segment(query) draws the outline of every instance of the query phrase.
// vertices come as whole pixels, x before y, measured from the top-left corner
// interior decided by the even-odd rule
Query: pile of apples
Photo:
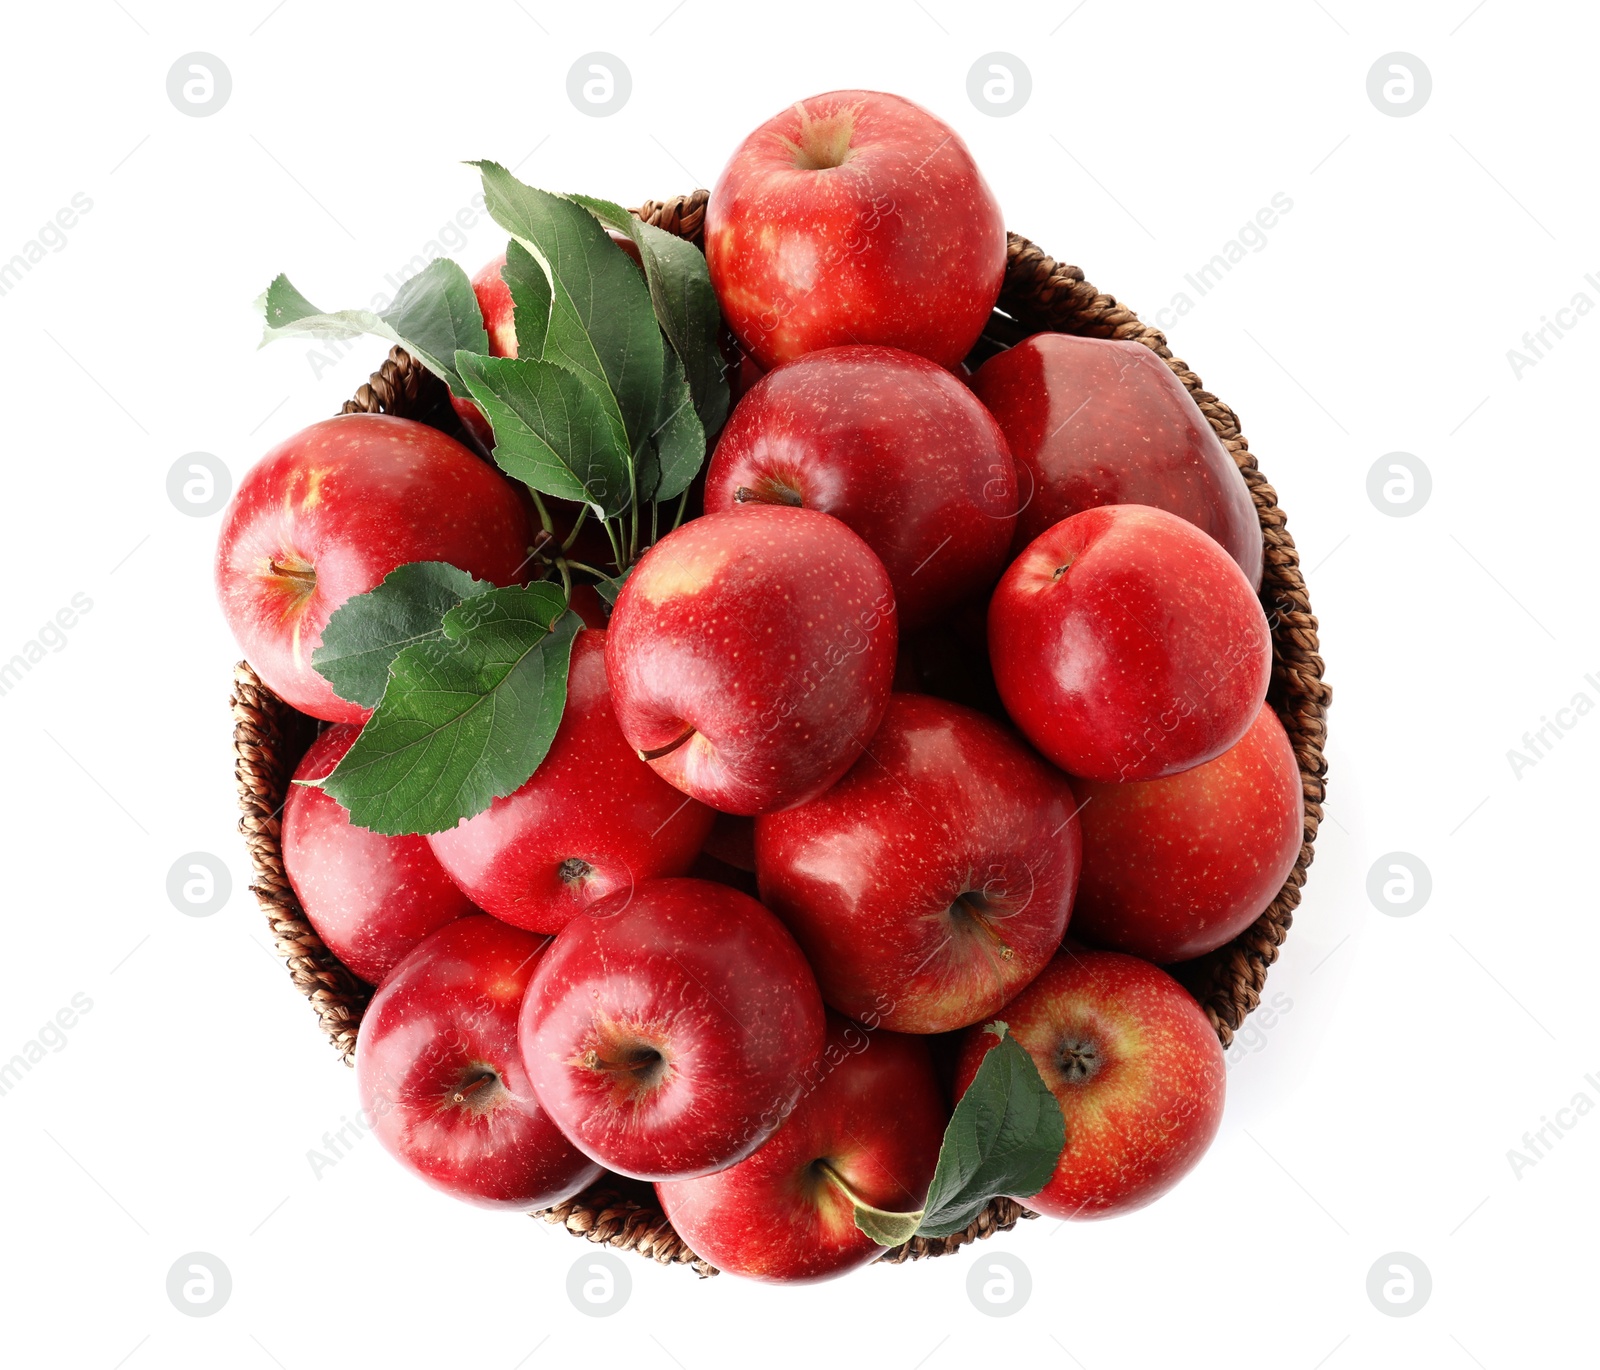
[[[531,1211],[560,1203],[609,1172],[653,1183],[671,1224],[695,1253],[723,1270],[770,1280],[816,1280],[862,1265],[923,1224],[942,1148],[996,1145],[981,1116],[951,1128],[952,1112],[997,1046],[1019,1044],[1062,1117],[1039,1181],[1009,1196],[1046,1216],[1098,1219],[1149,1203],[1194,1166],[1218,1130],[1224,1095],[1223,1050],[1202,1009],[1166,968],[1229,942],[1271,903],[1302,848],[1302,785],[1288,737],[1266,700],[1273,649],[1258,592],[1263,538],[1244,478],[1163,360],[1138,343],[1041,333],[1005,350],[980,339],[1003,284],[1007,238],[996,201],[959,136],[924,109],[890,94],[841,92],[802,102],[750,134],[725,170],[705,210],[705,263],[725,325],[735,403],[677,526],[602,579],[567,506],[563,565],[542,559],[528,492],[464,443],[404,418],[353,414],[313,425],[267,454],[242,481],[221,533],[216,580],[227,619],[257,674],[288,703],[327,724],[301,762],[281,821],[284,864],[309,921],[341,962],[377,988],[360,1028],[356,1065],[362,1109],[387,1150],[432,1185],[477,1204]],[[446,831],[385,834],[363,827],[322,787],[373,711],[338,695],[312,661],[333,612],[412,562],[446,563],[497,587],[550,579],[577,616],[560,726],[529,780]],[[518,339],[502,257],[472,281],[493,357],[516,357]],[[481,407],[456,395],[469,434],[495,444]]]

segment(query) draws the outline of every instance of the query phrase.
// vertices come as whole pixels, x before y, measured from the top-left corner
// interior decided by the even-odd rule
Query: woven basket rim
[[[1196,996],[1226,1049],[1245,1017],[1258,1005],[1267,974],[1289,930],[1314,852],[1326,790],[1326,715],[1331,699],[1299,557],[1274,490],[1260,471],[1235,415],[1169,347],[1163,333],[1087,282],[1079,268],[1058,263],[1026,238],[1009,233],[1005,283],[985,337],[1006,346],[1040,330],[1136,341],[1160,356],[1186,388],[1246,478],[1263,530],[1264,555],[1261,597],[1273,636],[1273,668],[1268,697],[1289,735],[1300,771],[1305,804],[1303,843],[1294,867],[1270,905],[1249,928],[1219,950],[1172,969]],[[291,775],[319,725],[283,703],[242,660],[235,668],[232,700],[240,822],[255,873],[251,889],[268,918],[276,947],[345,1063],[352,1064],[360,1019],[373,990],[339,962],[310,926],[283,869],[279,818]],[[596,1243],[632,1250],[662,1263],[689,1265],[703,1276],[717,1273],[674,1233],[650,1187],[608,1173],[576,1197],[534,1215]],[[398,413],[464,437],[446,387],[398,345],[340,412]],[[998,1198],[964,1231],[942,1239],[918,1238],[882,1254],[877,1263],[897,1263],[945,1254],[1035,1216],[1014,1200]],[[698,190],[633,211],[642,219],[700,246],[707,192]]]

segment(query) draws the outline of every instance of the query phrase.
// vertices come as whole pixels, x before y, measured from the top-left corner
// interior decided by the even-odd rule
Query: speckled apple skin
[[[1026,502],[1017,524],[1017,546],[1024,546],[1060,520],[1087,508],[1113,504],[1141,504],[1165,509],[1190,522],[1219,542],[1238,564],[1253,588],[1260,587],[1264,539],[1244,475],[1188,392],[1162,359],[1140,343],[1042,332],[987,360],[972,378],[972,389],[999,421],[1016,462]]]
[[[773,1132],[804,1089],[804,1070],[819,1056],[825,1037],[824,1009],[809,965],[785,927],[758,902],[724,885],[693,879],[648,881],[590,907],[557,936],[542,960],[522,1007],[520,1027],[521,1052],[539,1100],[577,1147],[610,1170],[647,1181],[709,1174],[750,1156]],[[664,1058],[662,1077],[648,1089],[633,1091],[595,1061],[612,1061],[633,1045],[649,1046]]]
[[[507,253],[502,253],[481,268],[470,281],[481,312],[488,337],[489,356],[513,358],[519,356],[515,328],[515,308],[510,286],[501,273],[507,262]],[[608,237],[638,264],[640,260],[638,247],[630,237],[608,229]]]
[[[927,696],[897,693],[864,755],[835,787],[806,805],[756,820],[757,873],[763,901],[786,922],[808,955],[827,1003],[844,1013],[903,1032],[926,1034],[953,1030],[992,1015],[1051,959],[1067,926],[1081,864],[1081,840],[1073,792],[1066,777],[1040,760],[1007,730],[977,712]],[[952,908],[959,894],[987,891],[992,931]]]
[[[518,355],[514,321],[514,303],[510,287],[501,274],[508,257],[502,252],[478,271],[471,281],[488,337],[490,356],[514,359]]]
[[[356,1059],[357,1084],[365,1119],[391,1155],[435,1187],[478,1206],[519,1210],[547,1207],[571,1196],[598,1179],[600,1168],[571,1145],[538,1103],[521,1062],[516,1019],[525,990],[548,940],[482,914],[455,922],[433,934],[402,961],[371,1001],[362,1019]],[[458,1104],[453,1099],[487,1069],[497,1077]]]
[[[808,1088],[773,1137],[754,1154],[730,1168],[699,1179],[657,1183],[656,1190],[670,1223],[693,1251],[726,1273],[770,1282],[807,1283],[828,1279],[874,1261],[884,1250],[856,1227],[851,1202],[815,1168],[825,1161],[863,1201],[885,1211],[914,1212],[925,1202],[949,1113],[925,1040],[862,1026],[830,1012],[827,1046],[808,1074]]]
[[[342,963],[367,982],[378,985],[394,966],[431,932],[456,919],[480,912],[439,864],[426,839],[416,835],[384,836],[354,825],[346,808],[319,787],[292,783],[283,810],[281,831],[284,868],[312,927]],[[361,732],[355,725],[334,725],[316,738],[294,772],[294,781],[321,780],[330,774]]]
[[[1021,994],[996,1016],[1029,1053],[1064,1112],[1067,1140],[1052,1178],[1039,1194],[1010,1196],[1042,1215],[1063,1219],[1101,1218],[1132,1211],[1160,1197],[1197,1164],[1216,1135],[1224,1108],[1226,1064],[1218,1036],[1192,996],[1165,972],[1142,960],[1113,952],[1076,952],[1064,949]],[[1000,1040],[979,1025],[967,1029],[956,1065],[956,1098],[969,1087],[983,1056]],[[1091,1043],[1099,1059],[1094,1075],[1070,1080],[1060,1067],[1065,1047]]]
[[[506,478],[459,443],[425,424],[388,415],[351,414],[313,424],[275,447],[248,471],[224,514],[215,563],[216,588],[224,615],[250,665],[271,689],[296,709],[327,721],[362,723],[372,711],[339,698],[311,664],[328,620],[344,600],[372,589],[395,567],[412,561],[444,561],[500,586],[518,583],[531,539],[528,515]],[[271,569],[275,558],[294,557],[315,570],[315,585],[308,597]]]
[[[1220,756],[1180,774],[1157,780],[1114,785],[1076,779],[1073,786],[1081,799],[1085,865],[1074,916],[1074,933],[1098,944],[1163,964],[1194,958],[1227,943],[1253,923],[1280,890],[1302,849],[1304,817],[1303,787],[1292,746],[1276,714],[1265,703],[1243,738]]]
[[[691,520],[652,547],[635,567],[616,602],[608,631],[606,662],[616,717],[629,743],[642,752],[666,747],[694,728],[691,739],[650,763],[674,787],[724,813],[752,815],[801,803],[828,788],[855,760],[880,720],[891,690],[897,639],[894,598],[887,573],[870,547],[838,520],[813,510],[751,505]]]
[[[824,119],[847,107],[857,106],[849,160],[837,168],[801,169],[783,141],[801,138],[801,114],[791,106],[750,134],[728,162],[705,209],[705,247],[712,282],[727,323],[764,370],[808,352],[853,342],[905,348],[953,370],[971,350],[996,303],[1004,275],[1007,236],[999,207],[966,146],[950,127],[919,106],[896,95],[846,89],[802,101],[812,119]]]
[[[989,649],[996,686],[1008,714],[1036,749],[1072,775],[1107,782],[1146,780],[1177,773],[1219,755],[1245,734],[1266,694],[1271,668],[1271,643],[1264,611],[1240,568],[1214,540],[1177,515],[1139,504],[1093,508],[1061,521],[1031,543],[1008,569],[991,598],[988,616]]]
[[[470,281],[479,306],[488,338],[489,355],[496,357],[517,357],[517,347],[514,324],[514,305],[509,286],[500,273],[506,261],[506,254],[502,253],[483,267]],[[474,400],[451,394],[451,404],[470,433],[489,451],[494,446],[492,429],[482,410]]]
[[[739,404],[717,444],[705,487],[706,511],[732,510],[755,501],[785,508],[795,504],[835,516],[862,537],[883,562],[893,587],[902,631],[908,632],[988,592],[1006,565],[1018,505],[1016,472],[1000,427],[962,382],[935,363],[895,348],[846,346],[810,353],[769,372]]]
[[[685,874],[703,845],[714,818],[712,811],[676,790],[640,760],[615,723],[605,671],[605,633],[584,628],[574,641],[562,720],[549,751],[530,779],[512,795],[495,800],[487,810],[427,839],[444,870],[484,910],[520,928],[556,934],[584,907],[646,878]],[[569,859],[586,863],[588,872],[562,874]]]

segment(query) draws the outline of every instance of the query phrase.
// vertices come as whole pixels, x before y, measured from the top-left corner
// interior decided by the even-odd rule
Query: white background
[[[0,1359],[14,1366],[98,1367],[585,1364],[961,1366],[995,1358],[1031,1365],[1515,1366],[1591,1362],[1598,1118],[1556,1113],[1581,1092],[1600,1104],[1591,776],[1600,722],[1591,714],[1518,779],[1506,752],[1580,690],[1600,702],[1592,549],[1596,445],[1591,383],[1600,319],[1588,315],[1519,379],[1506,353],[1600,274],[1592,149],[1600,23],[1580,5],[1316,3],[751,3],[356,5],[84,3],[7,8],[0,91],[6,146],[0,261],[81,191],[94,207],[0,302],[6,591],[0,604],[0,660],[81,591],[94,607],[0,704],[6,938],[0,1060],[82,993],[93,1008],[0,1102],[6,1193],[0,1271]],[[629,1259],[632,1299],[608,1322],[580,1316],[565,1293],[568,1268],[594,1249],[528,1219],[475,1212],[413,1182],[369,1139],[318,1179],[306,1154],[355,1110],[353,1086],[271,949],[235,824],[227,693],[235,650],[213,601],[209,567],[218,519],[185,516],[166,497],[168,467],[192,450],[218,454],[237,477],[274,442],[338,408],[383,355],[375,340],[320,368],[300,342],[260,351],[251,300],[280,269],[327,309],[366,303],[475,192],[464,158],[496,157],[536,184],[635,202],[710,184],[738,139],[788,100],[854,84],[903,92],[956,124],[986,171],[1010,223],[1151,318],[1279,191],[1294,204],[1265,242],[1168,330],[1173,346],[1238,413],[1302,548],[1333,686],[1330,800],[1306,899],[1246,1045],[1234,1054],[1224,1132],[1188,1182],[1149,1211],[1100,1225],[1033,1222],[994,1242],[1030,1268],[1032,1300],[1004,1322],[981,1315],[964,1291],[978,1252],[801,1289],[764,1288]],[[169,866],[189,851],[215,852],[232,869],[233,897],[214,917],[183,917],[164,892]],[[181,1317],[164,1293],[168,1267],[192,1250],[226,1262],[234,1293],[214,1317]],[[1032,99],[1010,118],[983,114],[967,97],[968,68],[993,51],[1019,55],[1032,71]],[[611,118],[585,116],[565,93],[574,59],[599,49],[628,64],[633,95]],[[1415,1317],[1384,1317],[1365,1293],[1369,1267],[1396,1250],[1428,1266],[1434,1292]],[[1434,87],[1420,113],[1390,118],[1367,98],[1368,68],[1396,49],[1422,58]],[[234,87],[220,112],[188,118],[167,99],[168,68],[194,50],[222,58]],[[1434,493],[1414,516],[1388,517],[1367,497],[1368,468],[1393,450],[1422,458]],[[1412,917],[1385,916],[1367,897],[1368,868],[1398,850],[1432,871],[1432,898]],[[1506,1153],[1558,1116],[1577,1123],[1519,1176]],[[486,219],[454,255],[472,271],[501,245]]]

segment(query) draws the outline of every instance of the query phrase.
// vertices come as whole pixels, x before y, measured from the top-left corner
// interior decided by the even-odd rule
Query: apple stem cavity
[[[779,134],[779,141],[791,154],[795,168],[799,170],[825,170],[841,167],[855,155],[851,145],[855,121],[860,109],[859,104],[842,108],[820,118],[813,118],[801,103],[794,106],[801,120],[798,141],[792,141]]]
[[[768,477],[755,488],[740,485],[734,492],[735,503],[743,504],[755,502],[793,507],[804,507],[803,497],[798,489],[774,478]]]
[[[453,1094],[452,1103],[459,1106],[470,1102],[475,1104],[487,1102],[489,1095],[480,1099],[475,1097],[486,1086],[499,1081],[498,1072],[489,1067],[479,1067],[469,1081]],[[496,1092],[491,1090],[490,1095]]]
[[[989,935],[1002,959],[1009,960],[1014,957],[1014,951],[1000,934],[994,923],[994,918],[1004,915],[996,911],[996,904],[980,891],[967,891],[957,896],[950,909],[952,918],[966,920]]]
[[[670,1068],[666,1055],[657,1047],[641,1040],[615,1044],[611,1050],[605,1052],[598,1046],[589,1048],[580,1058],[583,1066],[608,1078],[620,1097],[638,1101],[665,1081]]]
[[[281,554],[270,559],[268,565],[268,575],[287,583],[298,603],[304,603],[315,591],[317,578],[314,566],[302,558],[292,554]]]

